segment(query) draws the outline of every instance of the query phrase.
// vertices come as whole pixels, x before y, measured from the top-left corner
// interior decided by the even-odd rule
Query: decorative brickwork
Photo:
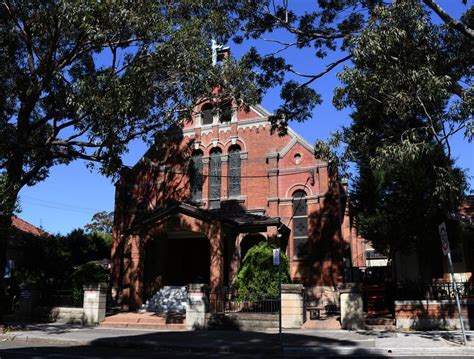
[[[178,130],[169,131],[167,139],[152,147],[134,167],[123,172],[116,186],[116,201],[112,256],[112,273],[119,300],[125,306],[137,307],[155,291],[165,285],[185,285],[176,273],[180,271],[188,273],[188,280],[195,273],[194,283],[209,283],[212,292],[231,287],[241,261],[241,244],[246,242],[244,237],[259,234],[265,239],[280,246],[289,257],[292,280],[307,287],[322,286],[335,286],[342,281],[342,262],[344,257],[350,258],[350,242],[342,238],[341,227],[345,210],[341,206],[344,190],[335,174],[328,167],[327,163],[313,156],[313,147],[291,129],[283,136],[272,133],[267,111],[260,106],[251,107],[249,112],[232,104],[232,115],[224,122],[220,122],[219,111],[211,120],[206,107]],[[296,226],[301,233],[293,239],[295,193],[304,198],[307,217],[298,214]],[[197,238],[208,241],[210,250],[209,259],[200,254]],[[297,245],[304,239],[305,252],[297,252]],[[209,271],[198,274],[198,269],[209,265]],[[196,258],[185,254],[187,249],[196,254]]]

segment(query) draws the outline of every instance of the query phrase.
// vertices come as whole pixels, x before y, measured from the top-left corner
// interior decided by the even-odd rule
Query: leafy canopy
[[[210,38],[224,41],[234,32],[237,23],[234,9],[226,2],[205,2],[192,0],[183,2],[145,0],[134,2],[58,0],[34,1],[13,0],[0,3],[0,138],[1,213],[9,216],[19,191],[25,185],[31,186],[47,177],[51,166],[68,163],[76,159],[83,159],[91,165],[101,163],[100,171],[108,175],[116,175],[121,166],[120,155],[127,151],[127,143],[137,138],[152,142],[155,133],[189,117],[197,100],[210,93],[215,86],[225,84],[227,91],[223,95],[236,97],[250,103],[258,101],[262,92],[253,84],[247,63],[229,61],[222,66],[211,66]]]
[[[337,135],[347,146],[345,160],[354,161],[359,175],[355,178],[352,196],[352,204],[358,230],[379,250],[389,254],[399,250],[408,250],[414,247],[422,248],[428,240],[437,239],[437,225],[458,209],[466,188],[465,173],[455,166],[451,155],[450,138],[458,132],[463,132],[468,141],[472,140],[473,128],[473,95],[472,78],[474,51],[473,40],[444,25],[437,25],[432,22],[429,12],[417,2],[401,1],[389,6],[374,9],[375,21],[355,40],[352,52],[354,67],[346,67],[339,75],[344,86],[336,89],[334,103],[338,108],[349,107],[353,108],[351,125]],[[468,12],[462,20],[472,27],[472,12]]]

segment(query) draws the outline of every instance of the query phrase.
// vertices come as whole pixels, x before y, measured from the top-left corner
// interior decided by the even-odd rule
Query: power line
[[[26,203],[31,205],[35,205],[50,208],[57,209],[67,211],[84,212],[91,213],[100,212],[101,210],[94,208],[85,207],[74,205],[53,201],[41,199],[26,195],[20,195],[20,199],[26,199]]]
[[[87,214],[98,212],[94,210],[82,210],[71,208],[63,208],[49,205],[45,204],[31,203],[27,203],[25,204],[36,206],[47,208],[55,209],[64,211],[69,212],[73,212]]]

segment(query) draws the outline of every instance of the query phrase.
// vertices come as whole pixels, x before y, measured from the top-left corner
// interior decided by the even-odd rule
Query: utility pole
[[[449,269],[451,273],[451,275],[457,306],[462,333],[464,345],[467,346],[467,342],[461,309],[458,289],[454,274],[454,272],[448,239],[446,227],[444,221],[438,227],[442,245],[443,254],[447,256]]]

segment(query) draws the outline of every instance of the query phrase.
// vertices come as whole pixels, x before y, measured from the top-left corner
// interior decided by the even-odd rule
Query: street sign
[[[280,265],[280,250],[278,247],[277,249],[273,249],[273,265],[276,266]]]
[[[449,244],[446,227],[444,222],[439,225],[439,234],[441,239],[442,249],[444,255],[448,255],[449,252],[450,254],[450,249]]]

